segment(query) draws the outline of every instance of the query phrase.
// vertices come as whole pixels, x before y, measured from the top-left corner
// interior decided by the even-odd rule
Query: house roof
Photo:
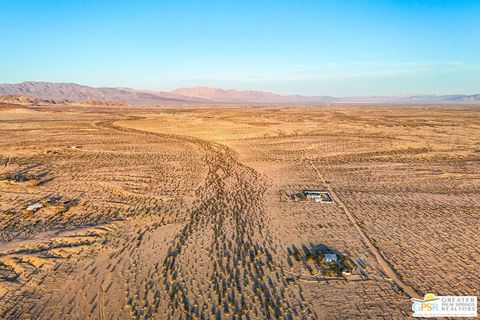
[[[336,261],[337,259],[337,255],[333,253],[326,253],[323,255],[326,260],[329,261]]]
[[[307,194],[305,193],[317,194],[329,192],[327,190],[317,189],[319,190],[306,189],[308,190],[303,190],[303,193]]]
[[[37,203],[33,204],[27,207],[27,210],[32,211],[38,210],[39,209],[43,207],[43,204],[41,203]]]

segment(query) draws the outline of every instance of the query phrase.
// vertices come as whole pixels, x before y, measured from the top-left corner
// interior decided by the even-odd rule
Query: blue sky
[[[0,83],[14,83],[29,80],[37,81],[72,82],[95,86],[120,86],[156,90],[168,90],[178,87],[202,85],[229,88],[263,90],[286,94],[329,95],[341,96],[422,93],[444,94],[455,93],[480,93],[480,1],[371,1],[367,0],[347,1],[162,1],[52,0],[46,1],[0,0]]]

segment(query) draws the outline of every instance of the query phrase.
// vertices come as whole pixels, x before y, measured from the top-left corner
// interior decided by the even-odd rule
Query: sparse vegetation
[[[20,115],[13,108],[0,111],[3,137],[0,142],[0,163],[5,163],[2,177],[11,182],[0,184],[0,318],[16,318],[27,312],[40,318],[207,319],[314,319],[341,310],[337,300],[342,299],[342,318],[400,318],[409,315],[408,299],[393,281],[385,278],[382,269],[342,207],[348,207],[361,228],[402,279],[420,292],[432,291],[465,294],[479,286],[475,272],[479,265],[466,257],[476,257],[476,247],[467,245],[476,237],[478,201],[474,191],[478,189],[478,140],[478,127],[472,123],[479,117],[478,108],[443,107],[431,111],[413,107],[277,108],[124,108],[121,114],[108,106],[84,107],[80,113],[72,105],[22,110]],[[293,195],[309,188],[334,190],[336,200],[330,205],[319,205],[311,201],[292,201]],[[441,278],[455,268],[460,282]],[[337,260],[326,261],[325,253],[335,253]],[[40,202],[40,208],[26,212],[26,207]]]

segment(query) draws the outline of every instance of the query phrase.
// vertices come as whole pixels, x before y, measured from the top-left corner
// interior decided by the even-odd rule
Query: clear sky
[[[277,1],[164,1],[50,0],[46,1],[0,0],[0,83],[14,83],[29,80],[36,81],[73,82],[95,86],[120,86],[156,90],[168,90],[178,87],[202,85],[229,88],[262,90],[284,93],[345,96],[420,93],[446,94],[453,93],[480,93],[480,1],[407,1],[373,1],[368,0],[336,1],[307,0]]]

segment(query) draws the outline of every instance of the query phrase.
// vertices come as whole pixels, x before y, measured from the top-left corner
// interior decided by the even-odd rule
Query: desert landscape
[[[0,319],[295,319],[410,318],[411,300],[432,292],[439,295],[480,295],[480,237],[480,109],[478,105],[387,104],[303,105],[180,104],[145,106],[122,103],[75,103],[8,97],[0,106]]]
[[[0,12],[0,262],[0,320],[271,320],[434,319],[477,318],[480,287],[480,59],[480,35],[480,1],[375,0],[353,1],[105,1],[2,1]]]

